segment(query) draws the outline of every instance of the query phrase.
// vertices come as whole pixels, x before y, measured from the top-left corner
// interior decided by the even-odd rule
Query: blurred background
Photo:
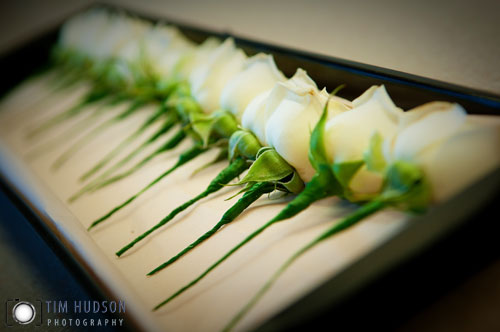
[[[232,32],[243,37],[392,69],[494,93],[500,95],[500,1],[491,0],[463,1],[444,0],[398,1],[394,0],[360,1],[238,0],[152,1],[114,0],[108,2],[145,13],[216,30]],[[497,233],[486,227],[473,228],[469,225],[412,262],[401,267],[383,280],[373,285],[339,311],[351,319],[365,320],[366,325],[404,331],[500,331],[500,255],[496,243]],[[81,283],[40,238],[3,193],[0,197],[0,302],[11,296],[61,299],[66,298],[88,299],[94,296],[88,286]],[[4,1],[0,2],[0,56],[48,30],[74,12],[95,2],[88,0]],[[321,321],[329,321],[326,315]]]
[[[285,1],[269,0],[190,0],[186,1],[170,0],[111,0],[102,2],[113,3],[142,12],[173,19],[217,30],[230,31],[245,37],[397,70],[478,89],[500,93],[500,60],[499,25],[500,0],[478,0],[474,1],[454,0],[422,0],[418,1],[384,0],[367,1],[355,0],[289,0]],[[96,1],[87,0],[48,0],[44,1],[28,0],[2,0],[0,6],[0,53],[22,42],[34,34],[40,33],[72,12]]]

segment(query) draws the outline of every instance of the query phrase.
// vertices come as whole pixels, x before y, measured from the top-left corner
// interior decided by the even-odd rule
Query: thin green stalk
[[[130,135],[121,142],[112,150],[108,153],[94,166],[80,177],[78,181],[84,181],[90,177],[98,171],[103,167],[109,162],[119,153],[138,137],[149,127],[156,122],[159,118],[165,114],[165,108],[162,104],[158,110],[145,120],[142,125],[138,128]]]
[[[244,158],[237,158],[218,174],[210,183],[205,190],[195,197],[174,209],[172,212],[151,228],[136,238],[131,242],[116,253],[117,256],[120,256],[150,234],[170,221],[178,214],[186,209],[198,201],[219,190],[225,185],[238,176],[249,167],[249,165]]]
[[[73,202],[84,194],[94,189],[98,185],[104,181],[116,171],[122,167],[131,160],[146,147],[156,141],[160,137],[168,132],[176,123],[175,119],[171,116],[162,126],[145,141],[140,145],[98,177],[86,185],[68,199],[68,202]]]
[[[22,91],[21,94],[23,101],[22,107],[12,115],[11,121],[14,123],[17,121],[21,121],[34,112],[38,111],[36,107],[32,106],[43,103],[53,98],[57,91],[51,86],[53,78],[56,74],[54,69],[45,73],[41,73],[40,76],[34,75],[26,81],[21,83],[13,88],[11,92],[7,92],[4,96],[0,96],[0,100],[6,99],[6,97],[12,93],[18,94],[14,91]],[[30,93],[26,95],[27,91],[31,92],[32,88],[24,88],[24,84],[30,84],[34,81],[34,85],[41,84],[37,81],[40,80],[50,87],[42,93],[36,89],[37,93],[36,94]]]
[[[56,148],[62,144],[69,141],[84,130],[98,121],[103,112],[105,108],[102,106],[100,106],[89,116],[83,120],[78,122],[69,128],[63,133],[59,135],[53,139],[37,147],[26,155],[27,160],[34,160],[42,155],[47,153]]]
[[[91,190],[93,192],[103,188],[128,176],[132,174],[137,171],[157,156],[164,152],[174,148],[186,137],[186,133],[182,128],[176,134],[163,145],[161,147],[154,151],[128,170],[117,175],[100,183],[95,185]]]
[[[123,203],[113,209],[105,215],[92,223],[88,229],[89,230],[104,221],[110,217],[115,213],[123,208],[132,202],[142,194],[165,177],[184,164],[193,159],[207,150],[207,148],[204,148],[198,145],[194,145],[194,146],[180,155],[178,160],[175,165],[163,173],[151,182],[137,193],[128,199]]]
[[[221,227],[231,222],[235,219],[249,206],[263,195],[271,192],[275,190],[275,184],[270,182],[261,182],[255,184],[247,191],[244,194],[230,209],[226,211],[218,223],[211,229],[205,233],[187,247],[164,263],[159,266],[147,274],[152,275],[167,267],[176,261],[190,251],[217,232]]]
[[[79,150],[87,144],[106,129],[120,121],[125,119],[135,112],[138,108],[142,107],[145,103],[142,99],[137,101],[133,102],[130,106],[120,113],[96,127],[89,132],[72,145],[64,152],[60,155],[52,165],[52,170],[57,170],[61,167]]]
[[[54,86],[53,89],[53,93],[56,93],[72,87],[78,82],[82,80],[82,77],[79,75],[67,73],[66,75],[55,78]]]
[[[382,209],[387,205],[383,201],[375,200],[362,206],[356,211],[341,221],[333,225],[319,236],[300,249],[287,260],[271,277],[264,285],[241,310],[236,314],[222,331],[226,332],[232,330],[235,326],[262,297],[272,286],[285,271],[301,256],[306,252],[321,242],[342,231],[352,226],[366,217]]]
[[[207,269],[203,273],[162,302],[155,306],[153,310],[157,310],[196,284],[214,269],[228,258],[239,249],[269,227],[276,223],[292,217],[308,207],[312,203],[329,195],[327,193],[321,186],[323,178],[318,177],[314,177],[306,186],[303,191],[296,196],[294,200],[289,203],[272,219],[252,233],[213,264]],[[151,275],[153,271],[148,274]]]
[[[222,147],[219,151],[215,158],[203,165],[194,170],[191,176],[193,176],[213,165],[223,161],[226,161],[228,158],[228,151],[227,147]]]
[[[66,110],[62,112],[55,115],[47,120],[37,127],[32,130],[28,133],[27,138],[32,139],[36,137],[47,130],[78,114],[88,106],[94,103],[103,99],[108,96],[104,91],[98,90],[92,90],[83,97],[77,104]]]

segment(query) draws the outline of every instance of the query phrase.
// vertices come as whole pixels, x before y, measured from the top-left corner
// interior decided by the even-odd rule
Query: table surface
[[[500,94],[500,44],[499,1],[395,1],[389,0],[365,2],[359,1],[275,1],[271,0],[237,1],[144,1],[140,2],[116,0],[112,2],[142,11],[218,30],[230,31],[245,37],[384,67]],[[73,277],[2,193],[0,195],[0,295],[2,302],[9,297],[42,298],[76,298],[87,299],[93,297]],[[495,249],[468,272],[463,272],[455,283],[424,297],[423,305],[418,306],[394,325],[399,329],[411,331],[432,330],[500,330],[500,256]],[[81,0],[68,2],[59,0],[41,2],[24,0],[4,2],[0,5],[0,55],[44,31],[71,12],[93,2]],[[424,278],[423,283],[431,281]]]

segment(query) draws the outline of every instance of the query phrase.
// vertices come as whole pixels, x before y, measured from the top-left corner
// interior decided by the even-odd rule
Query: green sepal
[[[243,188],[233,195],[225,199],[225,201],[231,200],[232,199],[241,194],[246,192],[252,188],[255,183],[256,182],[249,182],[245,184],[244,188]]]
[[[247,159],[255,160],[257,154],[262,147],[256,137],[251,132],[244,130],[236,130],[231,136],[229,140],[229,154],[228,156],[230,161],[235,159],[236,157],[241,156]]]
[[[204,114],[200,106],[193,97],[189,96],[181,96],[183,97],[178,97],[173,100],[175,109],[181,119],[185,123],[189,123],[193,114]],[[171,104],[170,99],[168,105]]]
[[[278,183],[285,187],[287,191],[296,194],[300,193],[304,188],[304,183],[302,179],[300,177],[296,171],[292,175],[291,179],[287,181],[279,181]]]
[[[174,89],[165,101],[166,107],[170,109],[175,109],[181,120],[186,124],[189,120],[189,116],[190,112],[194,109],[202,114],[202,111],[198,104],[194,100],[191,95],[190,90],[189,84],[185,81],[181,81],[176,84]],[[194,103],[196,105],[190,105]]]
[[[136,78],[136,82],[150,86],[155,92],[155,96],[158,90],[156,90],[157,86],[157,82],[160,80],[160,76],[156,73],[154,69],[147,53],[146,46],[143,41],[139,47],[139,57],[135,63],[129,64],[135,66]]]
[[[191,113],[190,116],[190,127],[197,135],[200,139],[203,145],[203,146],[207,146],[210,137],[213,131],[213,127],[215,119],[209,115],[201,113]]]
[[[354,161],[341,163],[332,165],[332,169],[337,179],[343,188],[343,192],[340,196],[352,202],[360,202],[367,201],[371,200],[379,194],[367,194],[355,193],[351,190],[350,185],[351,180],[359,170],[360,168],[364,166],[365,162],[361,160],[359,161]]]
[[[378,199],[397,208],[415,212],[423,212],[427,208],[431,201],[431,189],[430,184],[421,169],[416,165],[412,163],[404,161],[396,161],[388,167],[385,178],[384,188]]]
[[[176,80],[160,78],[156,81],[155,85],[155,89],[158,95],[163,97],[164,99],[169,98],[172,94],[178,90],[181,83]]]
[[[53,63],[59,66],[64,66],[69,62],[72,55],[76,56],[75,52],[67,48],[66,48],[59,44],[57,44],[51,48],[50,53],[50,58]]]
[[[294,173],[294,169],[272,148],[267,148],[263,153],[259,153],[257,158],[250,168],[246,176],[237,184],[242,184],[252,182],[267,182],[278,181]]]
[[[175,88],[171,95],[171,96],[176,97],[180,97],[191,96],[191,92],[189,83],[185,81],[179,81],[175,86]]]
[[[364,160],[355,161],[345,162],[333,164],[331,168],[337,179],[344,189],[344,190],[348,190],[350,182],[356,173],[364,164]]]
[[[211,115],[215,118],[215,122],[213,124],[213,129],[216,134],[222,137],[226,138],[230,138],[232,134],[238,130],[238,124],[236,119],[233,114],[225,110],[217,110]]]
[[[205,147],[208,143],[208,139],[213,135],[216,135],[220,137],[229,138],[237,129],[237,122],[232,114],[223,110],[218,110],[211,114],[195,113],[190,113],[190,122],[191,128],[200,138]]]
[[[257,152],[255,156],[255,159],[257,159],[265,152],[269,150],[274,150],[274,148],[267,146],[263,146],[265,147],[261,147]]]
[[[309,153],[309,159],[312,165],[316,171],[319,171],[321,165],[329,165],[329,163],[326,152],[325,148],[324,139],[324,133],[326,121],[328,114],[328,108],[329,98],[325,105],[321,116],[314,129],[311,134]]]
[[[130,67],[126,65],[123,61],[109,59],[111,60],[104,61],[102,64],[98,63],[95,64],[92,69],[95,75],[99,77],[98,80],[110,87],[117,87],[120,89],[127,89],[134,80],[134,75]]]
[[[317,192],[324,192],[323,197],[334,196],[340,196],[344,194],[344,189],[341,183],[340,183],[329,165],[320,164],[318,169],[316,173],[310,181],[311,185],[308,184],[308,186],[313,186]]]
[[[382,148],[383,142],[383,137],[376,131],[372,136],[370,140],[369,148],[364,155],[364,160],[366,164],[368,170],[376,172],[383,172],[387,166],[385,158],[383,154]]]

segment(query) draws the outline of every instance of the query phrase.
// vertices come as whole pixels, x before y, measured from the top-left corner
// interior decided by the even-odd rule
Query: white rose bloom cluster
[[[365,162],[349,180],[348,189],[356,196],[367,197],[378,194],[384,183],[384,170],[371,168],[366,159],[372,151],[375,140],[380,141],[381,156],[385,169],[397,160],[411,161],[421,167],[432,184],[434,200],[443,200],[500,165],[500,137],[497,117],[485,123],[476,117],[470,116],[457,104],[441,102],[430,103],[406,112],[396,106],[383,86],[373,86],[352,102],[336,97],[330,97],[325,89],[320,90],[304,70],[298,69],[294,76],[288,79],[277,67],[272,56],[260,53],[249,58],[230,37],[222,42],[215,38],[209,38],[199,46],[188,40],[177,28],[163,24],[153,25],[149,22],[99,10],[94,10],[77,16],[66,23],[61,32],[60,44],[69,49],[80,51],[97,60],[116,57],[133,63],[143,56],[157,75],[189,83],[191,95],[205,113],[211,113],[220,109],[231,112],[242,127],[252,132],[262,145],[274,148],[297,172],[306,183],[315,173],[308,157],[311,132],[318,121],[328,100],[328,115],[324,135],[327,156],[334,168],[351,163]]]

